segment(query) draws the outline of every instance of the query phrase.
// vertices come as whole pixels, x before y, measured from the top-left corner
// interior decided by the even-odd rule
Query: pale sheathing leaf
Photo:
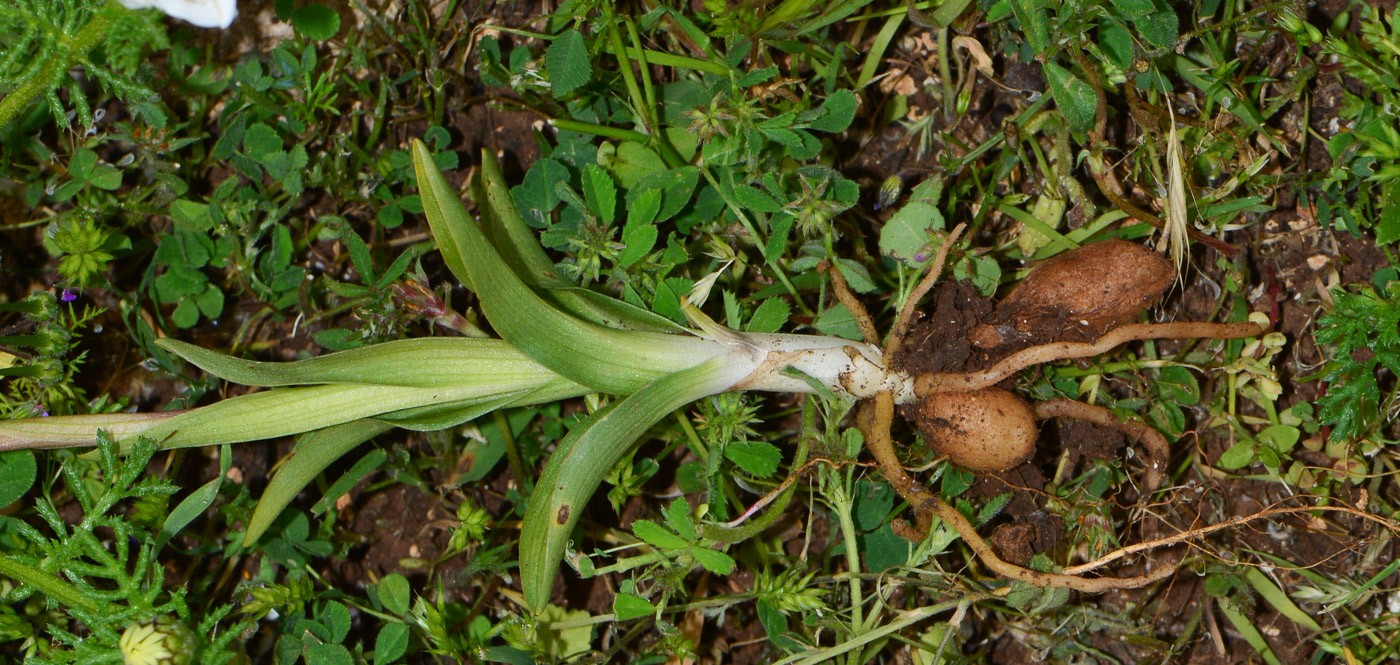
[[[1186,206],[1186,195],[1184,177],[1184,162],[1180,140],[1172,113],[1166,153],[1168,186],[1165,216],[1165,226],[1158,243],[1158,250],[1167,254],[1176,268],[1178,279],[1183,279],[1183,270],[1189,246]]]

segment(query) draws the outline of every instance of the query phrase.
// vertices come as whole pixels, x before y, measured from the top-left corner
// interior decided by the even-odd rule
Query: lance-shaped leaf
[[[474,287],[484,313],[499,334],[526,355],[567,378],[603,392],[628,394],[664,375],[696,365],[724,352],[723,348],[695,337],[613,329],[576,318],[555,308],[522,282],[485,238],[435,164],[425,144],[416,140],[413,145],[414,161],[426,217],[448,265],[464,283]]]
[[[486,200],[481,226],[487,238],[514,272],[528,285],[540,288],[540,295],[564,311],[587,321],[614,328],[676,334],[685,334],[685,329],[665,317],[621,301],[574,285],[561,275],[540,246],[533,232],[520,215],[504,179],[498,160],[491,151],[483,149],[481,191],[475,195],[477,201]]]
[[[747,374],[749,367],[736,367],[731,359],[714,358],[701,365],[665,376],[599,411],[568,434],[551,457],[529,500],[520,542],[521,583],[526,605],[537,613],[547,605],[558,566],[571,532],[587,503],[609,471],[636,448],[639,438],[659,420],[689,402],[722,391],[735,382],[735,373]]]
[[[502,340],[473,338],[422,338],[387,342],[293,362],[262,362],[236,358],[172,339],[162,339],[157,344],[215,376],[238,384],[267,387],[321,384],[353,384],[416,387],[434,387],[460,385],[464,380],[498,387],[501,392],[533,388],[559,376]]]
[[[391,428],[389,424],[370,420],[363,420],[339,425],[309,433],[299,439],[290,457],[279,466],[259,501],[249,521],[244,540],[245,547],[256,543],[296,495],[327,467],[352,449]]]

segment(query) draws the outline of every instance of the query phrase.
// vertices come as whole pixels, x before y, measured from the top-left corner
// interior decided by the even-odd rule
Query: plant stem
[[[647,133],[654,134],[656,129],[652,124],[649,119],[645,102],[632,70],[631,63],[622,58],[619,62],[619,69],[629,96],[634,106],[638,123]],[[607,26],[607,35],[613,48],[614,53],[626,53],[622,42],[613,8],[613,0],[609,0],[601,4]]]
[[[720,75],[727,75],[729,70],[724,66],[705,60],[654,50],[631,47],[624,49],[623,55],[629,58],[654,64],[660,66],[687,69]],[[606,44],[607,51],[615,56],[619,55],[611,44]]]
[[[58,77],[76,61],[82,58],[105,37],[118,12],[127,11],[116,2],[107,2],[76,35],[62,39],[57,48],[58,53],[51,54],[39,70],[27,78],[7,96],[0,100],[0,130],[5,127],[36,98],[55,85]]]
[[[0,554],[0,574],[35,588],[47,596],[70,608],[76,608],[92,614],[100,614],[105,608],[102,604],[86,595],[74,585],[44,570],[21,563],[8,556]]]
[[[550,118],[549,122],[559,129],[600,136],[621,140],[634,141],[640,143],[646,143],[650,138],[638,131],[562,118]]]
[[[758,246],[762,255],[767,242],[738,204],[730,198],[707,168],[702,167],[700,171],[707,181],[720,195],[726,204],[753,238]],[[812,314],[804,299],[800,297],[795,287],[777,262],[768,260],[764,253],[765,263],[784,286],[805,314]]]
[[[838,474],[832,470],[826,470],[832,485],[831,500],[839,519],[844,542],[848,570],[855,572],[860,571],[860,562],[857,544],[857,532],[851,515],[853,508],[853,501],[847,486],[839,480]],[[851,600],[851,630],[853,635],[861,635],[864,631],[864,623],[861,610],[863,603],[861,581],[859,577],[853,576],[849,581]],[[859,651],[852,655],[858,657]]]

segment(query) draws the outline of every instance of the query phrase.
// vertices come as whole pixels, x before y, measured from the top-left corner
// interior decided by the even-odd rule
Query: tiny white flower
[[[200,27],[226,29],[237,15],[235,0],[117,0],[128,9],[155,8],[173,17],[181,19]]]

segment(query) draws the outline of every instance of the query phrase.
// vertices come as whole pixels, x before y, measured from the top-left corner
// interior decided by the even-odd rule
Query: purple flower
[[[77,299],[78,295],[68,288],[64,288],[60,296],[60,300],[63,302],[71,302]]]

